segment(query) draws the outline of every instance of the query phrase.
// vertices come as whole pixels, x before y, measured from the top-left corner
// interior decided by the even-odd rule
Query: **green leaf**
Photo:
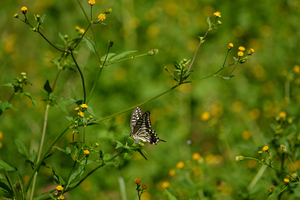
[[[19,152],[25,157],[29,160],[30,160],[29,158],[29,154],[27,149],[25,145],[23,144],[21,140],[17,139],[15,139],[15,143],[17,147]]]
[[[53,146],[53,148],[55,148],[67,154],[68,154],[67,151],[59,147]]]
[[[88,106],[87,111],[88,112],[93,116],[95,116],[95,113],[94,115],[92,107]]]
[[[66,117],[68,121],[72,121],[73,119],[73,117],[66,116]]]
[[[174,74],[170,72],[166,66],[164,66],[164,68],[171,76],[177,83],[178,81],[174,75]]]
[[[107,53],[109,54],[105,54],[105,55],[101,57],[101,61],[103,62],[106,58],[106,61],[110,61],[108,60],[115,55],[117,54],[113,53]],[[107,55],[107,59],[106,57]]]
[[[53,90],[52,89],[50,85],[49,81],[48,79],[44,85],[44,90],[49,94],[50,92],[51,94]]]
[[[76,179],[77,177],[82,175],[83,174],[85,170],[84,171],[84,166],[80,166],[70,177],[70,179],[68,181],[68,185],[72,183],[72,181]]]
[[[117,55],[110,60],[111,62],[114,61],[118,60],[127,55],[133,53],[138,52],[135,50],[130,50],[132,51],[127,51]]]
[[[26,92],[24,92],[25,95],[31,99],[33,105],[38,109],[38,105],[37,101],[30,93]]]
[[[212,25],[210,18],[208,17],[207,17],[207,22],[209,26],[210,29]]]
[[[22,193],[23,199],[26,199],[26,195],[25,186],[23,179],[18,169],[16,167],[16,170],[18,174],[19,181]]]
[[[121,143],[122,142],[117,141],[116,140],[117,144],[115,148],[116,149],[123,147],[125,146]]]
[[[78,98],[76,93],[70,84],[68,82],[68,84],[70,88],[71,93],[71,97],[77,101],[78,101]]]
[[[9,87],[13,87],[15,86],[11,83],[7,83],[5,84],[1,84],[1,86]]]
[[[166,188],[165,191],[167,195],[169,200],[177,200],[177,198],[170,193]]]
[[[221,77],[222,79],[227,80],[231,79],[232,78],[236,76],[234,75],[230,75],[226,77]]]
[[[0,169],[3,169],[7,171],[15,171],[15,169],[8,164],[2,160],[0,160]]]
[[[70,147],[66,147],[66,152],[67,154],[71,154],[71,152],[72,152]]]
[[[45,199],[45,197],[49,196],[53,199],[55,199],[51,193],[52,192],[53,192],[57,189],[52,189],[54,190],[49,191],[38,196],[32,199],[35,200],[41,200]]]
[[[1,101],[0,103],[0,107],[2,111],[4,111],[9,107],[9,103],[7,101],[2,103]]]
[[[65,107],[74,103],[70,100],[72,99],[66,99],[63,97],[61,97],[57,105],[58,105],[63,112],[67,114],[69,114],[67,108]]]
[[[65,185],[65,182],[63,178],[58,174],[56,172],[53,166],[52,165],[52,170],[54,177],[54,181],[53,179],[54,183],[62,185]]]
[[[46,15],[45,13],[40,19],[40,24],[42,24],[44,22]]]
[[[88,48],[95,53],[97,52],[95,46],[94,42],[91,40],[85,37],[82,38],[84,39],[86,43]]]
[[[138,152],[147,160],[146,156],[142,153],[141,149],[137,149]]]
[[[7,176],[3,175],[7,178],[5,180],[4,178],[2,179],[1,177],[0,182],[0,191],[2,190],[3,192],[8,193],[12,195],[13,193],[14,192],[10,189],[12,188],[8,181],[8,180]]]

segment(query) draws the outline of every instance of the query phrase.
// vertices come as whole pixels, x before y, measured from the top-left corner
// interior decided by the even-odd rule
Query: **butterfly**
[[[130,136],[138,143],[139,140],[142,140],[144,142],[148,142],[153,145],[157,145],[159,141],[167,142],[157,137],[157,133],[152,129],[151,130],[150,112],[148,111],[143,114],[141,109],[138,105],[133,111],[131,117],[130,124],[131,132]]]

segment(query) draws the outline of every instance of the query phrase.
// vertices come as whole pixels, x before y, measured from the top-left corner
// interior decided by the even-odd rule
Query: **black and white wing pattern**
[[[142,140],[144,142],[148,142],[151,144],[157,145],[157,143],[161,141],[165,142],[167,142],[163,140],[156,137],[157,135],[157,133],[153,130],[151,128],[150,112],[148,111],[143,114],[140,107],[136,107],[133,111],[131,118],[130,124],[131,128],[131,132],[130,136],[138,143],[139,140]]]
[[[130,125],[131,131],[133,134],[134,130],[135,125],[136,127],[137,122],[142,116],[142,111],[140,107],[138,105],[133,111],[131,116]]]

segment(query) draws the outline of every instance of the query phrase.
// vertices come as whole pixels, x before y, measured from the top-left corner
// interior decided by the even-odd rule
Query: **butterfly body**
[[[131,132],[130,136],[138,143],[139,140],[142,140],[144,142],[150,142],[148,143],[157,145],[157,143],[161,141],[165,142],[167,142],[157,137],[156,138],[157,134],[152,128],[151,130],[150,112],[148,111],[143,114],[142,113],[141,109],[139,106],[135,108],[132,113],[131,118],[130,124]]]

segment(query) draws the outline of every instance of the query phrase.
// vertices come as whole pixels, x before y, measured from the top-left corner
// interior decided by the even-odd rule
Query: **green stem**
[[[94,83],[88,98],[87,101],[88,103],[96,87],[100,77],[101,73],[103,69],[103,65],[101,63],[101,59],[99,58],[99,54],[97,53],[99,60],[98,59],[100,66],[100,68],[97,75],[96,80]],[[105,63],[107,59],[110,48],[110,46],[109,46],[106,56],[106,57],[103,64],[105,64]]]
[[[66,190],[64,191],[66,192],[70,191],[74,189],[80,185],[83,181],[89,177],[89,176],[100,168],[106,165],[106,163],[107,163],[113,160],[121,154],[124,152],[121,152],[119,153],[103,163],[102,163],[98,166],[92,170],[81,179],[74,187],[70,188],[69,188]]]
[[[288,156],[288,157],[293,167],[298,178],[298,183],[300,180],[300,178],[298,173],[289,155]]]
[[[49,44],[57,50],[61,52],[68,52],[64,50],[62,50],[60,49],[50,42],[40,31],[37,31]]]
[[[97,123],[111,118],[113,117],[121,114],[131,110],[138,106],[145,104],[155,99],[156,99],[161,96],[171,91],[181,85],[176,85],[171,88],[162,93],[161,93],[158,95],[143,102],[129,108],[122,111],[116,113],[107,117],[97,120],[96,120],[92,123]],[[184,84],[183,82],[182,84]]]
[[[41,139],[40,146],[37,158],[37,164],[40,160],[41,155],[42,151],[44,142],[46,130],[48,119],[48,114],[50,106],[49,101],[48,104],[47,103],[44,119],[44,121],[42,135]],[[38,171],[36,171],[34,175],[33,181],[31,194],[30,196],[30,200],[34,199],[33,198],[36,182],[37,174],[38,176]]]
[[[124,59],[112,62],[110,62],[103,66],[106,66],[118,63],[129,60],[140,57],[145,56],[149,55],[147,54],[149,53],[143,53],[145,54],[141,54],[139,55],[133,56],[126,58],[124,58]]]
[[[192,67],[195,60],[196,56],[197,55],[201,45],[204,41],[204,40],[209,32],[213,29],[209,28],[203,37],[202,41],[201,39],[198,46],[195,52],[194,56],[190,65],[188,69],[188,71],[190,71]]]
[[[55,143],[56,143],[59,138],[62,137],[63,134],[68,131],[70,126],[74,123],[75,120],[77,120],[77,118],[74,118],[61,133],[57,135],[55,139],[54,139],[46,150],[46,151],[40,160],[36,165],[34,168],[34,169],[25,187],[25,192],[27,192],[32,181],[35,173],[37,172],[42,164]]]
[[[274,168],[274,167],[270,165],[272,164],[267,164],[267,163],[255,158],[251,157],[244,157],[244,159],[250,159],[255,160],[262,164],[267,166],[272,169],[277,170],[275,171],[281,172],[285,174],[290,177],[291,177],[293,176],[288,173],[282,170]]]
[[[71,52],[71,55],[74,62],[80,74],[82,82],[83,89],[84,101],[82,102],[86,103],[86,95],[85,84],[83,75],[79,67],[73,54],[73,52]]]
[[[5,170],[6,174],[6,178],[7,178],[12,190],[13,190],[13,192],[17,200],[18,200],[18,196],[15,190],[15,188],[10,177],[9,173]]]

